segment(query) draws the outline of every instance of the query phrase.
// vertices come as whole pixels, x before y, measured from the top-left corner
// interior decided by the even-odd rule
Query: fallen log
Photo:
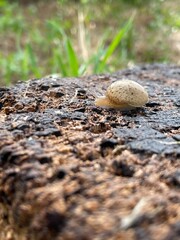
[[[62,78],[50,76],[40,79],[34,79],[25,83],[21,82],[9,88],[0,88],[0,231],[0,240],[65,240],[76,239],[80,240],[101,239],[152,239],[163,240],[178,239],[180,231],[180,123],[180,70],[179,66],[154,64],[134,67],[111,74],[97,75],[79,78]],[[136,81],[145,87],[149,94],[150,100],[144,107],[122,112],[117,110],[99,108],[94,105],[94,99],[103,94],[110,83],[125,78]]]

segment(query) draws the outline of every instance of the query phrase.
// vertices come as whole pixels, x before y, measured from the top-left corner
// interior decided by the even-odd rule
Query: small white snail
[[[99,97],[95,100],[95,105],[99,107],[110,108],[115,108],[121,110],[129,110],[134,108],[143,106],[144,104],[148,102],[148,94],[144,88],[139,84],[136,82],[129,80],[124,79],[115,82],[110,85],[107,89],[105,96]]]

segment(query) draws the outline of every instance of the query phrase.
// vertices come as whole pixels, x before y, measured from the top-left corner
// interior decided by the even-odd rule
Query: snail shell
[[[148,102],[148,94],[144,88],[139,84],[136,82],[129,80],[124,79],[124,80],[117,81],[111,84],[108,88],[105,96],[100,97],[95,100],[95,105],[100,107],[111,108],[116,108],[122,110],[127,110],[132,109],[136,107],[140,107],[144,105],[144,104]]]

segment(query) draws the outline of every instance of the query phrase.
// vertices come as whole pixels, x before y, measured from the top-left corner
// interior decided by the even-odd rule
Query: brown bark
[[[48,77],[37,80],[36,79],[7,88],[0,88],[0,232],[0,239],[5,240],[27,240],[106,239],[178,239],[180,232],[180,166],[179,162],[180,156],[180,68],[175,65],[146,65],[125,70],[109,75],[101,75],[79,78],[56,78]],[[127,112],[97,108],[93,105],[95,97],[101,95],[111,82],[124,77],[136,81],[146,87],[150,97],[149,103],[142,108]]]

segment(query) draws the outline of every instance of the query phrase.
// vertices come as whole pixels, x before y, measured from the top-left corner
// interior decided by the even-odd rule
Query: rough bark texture
[[[18,84],[10,88],[0,88],[0,231],[0,240],[52,240],[129,239],[145,240],[149,239],[166,240],[179,239],[180,231],[180,117],[180,70],[179,66],[157,65],[146,65],[121,71],[110,75],[103,75],[80,78],[55,78],[49,77]],[[134,80],[146,87],[150,97],[150,101],[145,107],[126,112],[98,108],[94,106],[94,100],[96,96],[103,94],[106,88],[111,82],[125,77]]]

